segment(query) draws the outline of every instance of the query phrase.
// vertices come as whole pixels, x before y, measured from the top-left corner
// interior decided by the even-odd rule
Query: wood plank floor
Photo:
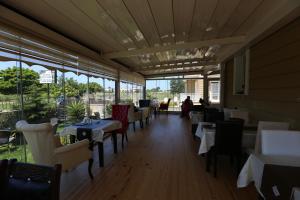
[[[93,200],[97,199],[106,200],[116,199],[133,200],[196,200],[230,200],[235,199],[240,200],[257,199],[257,195],[253,186],[243,189],[236,189],[236,176],[227,159],[219,161],[218,175],[217,179],[205,171],[205,158],[196,154],[199,146],[199,142],[192,139],[189,121],[183,120],[177,115],[161,115],[157,119],[153,119],[147,127],[143,129],[138,129],[135,133],[129,130],[129,142],[122,151],[119,144],[119,154],[113,155],[112,142],[108,139],[105,143],[105,168],[98,168],[97,157],[94,166],[95,179],[91,181],[88,176],[87,171],[87,164],[85,163],[72,171],[62,175],[61,192],[61,199],[89,199]]]

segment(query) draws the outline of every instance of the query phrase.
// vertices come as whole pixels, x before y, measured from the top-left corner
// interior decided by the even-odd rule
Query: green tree
[[[0,70],[0,93],[7,95],[12,94],[17,94],[17,89],[18,89],[17,85],[21,82],[19,81],[20,73],[20,69],[16,67],[11,67],[13,68],[9,68],[2,70]],[[35,85],[39,84],[39,74],[30,69],[22,69],[22,86],[24,93],[26,93],[30,92],[30,86]]]
[[[90,94],[98,92],[103,92],[104,91],[103,87],[99,84],[94,82],[90,82],[92,83],[89,83],[89,92]]]
[[[184,81],[179,79],[177,80],[171,80],[170,83],[170,90],[171,94],[178,94],[184,92],[185,86]]]

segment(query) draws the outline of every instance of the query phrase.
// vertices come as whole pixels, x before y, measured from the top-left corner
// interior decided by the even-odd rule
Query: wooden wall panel
[[[236,107],[249,110],[251,121],[256,122],[260,120],[281,121],[286,121],[290,123],[293,129],[300,130],[300,17],[285,27],[256,44],[250,47],[250,66],[249,89],[249,95],[244,96],[240,95],[233,95],[233,67],[234,63],[232,59],[226,63],[225,78],[225,93],[224,106],[231,108]]]

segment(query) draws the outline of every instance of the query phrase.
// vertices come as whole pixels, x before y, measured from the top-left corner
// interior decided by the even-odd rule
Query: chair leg
[[[135,121],[134,123],[133,121],[133,127],[134,133],[136,130]]]
[[[124,132],[122,135],[122,150],[124,147]]]
[[[211,153],[209,150],[206,154],[206,171],[209,172],[210,170],[210,165],[211,157]]]
[[[92,168],[93,164],[93,159],[91,159],[93,158],[89,159],[88,170],[89,175],[92,180],[93,180]]]
[[[128,144],[128,139],[127,132],[125,133],[126,141]]]
[[[214,153],[214,177],[218,176],[217,175],[217,170],[218,158],[216,153]]]

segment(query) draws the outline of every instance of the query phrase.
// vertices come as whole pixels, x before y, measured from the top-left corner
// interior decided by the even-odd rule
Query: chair
[[[59,124],[58,121],[59,121],[58,118],[52,118],[51,117],[50,122],[53,128],[53,134],[55,135],[57,133],[57,129]]]
[[[207,122],[215,123],[217,121],[223,121],[224,119],[224,113],[217,110],[218,109],[213,109],[209,110],[207,108],[204,112],[204,121]]]
[[[245,125],[249,124],[249,112],[247,111],[237,110],[237,109],[235,110],[231,110],[230,114],[230,118],[239,118],[244,120]]]
[[[152,100],[139,100],[139,107],[141,108],[146,107],[150,107],[151,101]]]
[[[259,121],[255,144],[254,151],[256,154],[260,154],[261,152],[261,131],[264,130],[288,130],[289,128],[289,123],[283,122],[279,122],[263,121]]]
[[[128,142],[127,132],[128,126],[128,111],[130,106],[128,105],[112,105],[112,118],[113,120],[117,120],[121,122],[123,127],[115,131],[117,132],[115,133],[122,134],[122,148],[124,148],[124,137],[126,137],[126,141]]]
[[[65,171],[69,170],[86,161],[89,161],[88,171],[91,178],[93,178],[92,171],[92,163],[93,165],[92,153],[89,148],[89,142],[87,139],[68,145],[63,146],[60,142],[59,136],[53,136],[53,129],[50,123],[36,124],[29,124],[23,120],[17,122],[16,126],[17,130],[23,132],[23,133],[31,151],[35,162],[40,165],[48,165],[53,166],[56,164],[62,164],[62,170]]]
[[[170,97],[167,102],[168,103],[161,102],[159,108],[159,114],[161,110],[162,111],[166,111],[167,113],[168,114],[167,110],[168,112],[168,108],[171,100]]]
[[[17,162],[16,158],[7,162],[7,160],[0,161],[2,163],[6,163],[4,175],[0,177],[5,180],[4,183],[4,187],[2,187],[1,196],[4,199],[9,199],[32,200],[30,199],[39,200],[59,200],[60,191],[60,187],[61,165],[56,165],[52,167],[26,163]]]
[[[217,121],[216,123],[215,144],[213,148],[208,152],[206,163],[207,161],[207,171],[209,171],[210,165],[211,156],[213,157],[214,161],[214,175],[216,178],[217,172],[217,165],[218,155],[229,155],[231,159],[236,156],[236,163],[237,173],[239,172],[242,152],[242,137],[244,121],[240,119],[233,119],[235,120],[221,121]]]
[[[134,104],[132,102],[129,106],[128,113],[128,123],[133,125],[134,132],[136,129],[135,122],[138,121],[140,121],[140,125],[141,127],[143,126],[142,121],[142,112],[140,111],[135,112],[134,108]]]
[[[280,156],[295,156],[299,157],[300,155],[300,131],[278,130],[262,130],[261,133],[261,148],[262,146],[261,155]]]

